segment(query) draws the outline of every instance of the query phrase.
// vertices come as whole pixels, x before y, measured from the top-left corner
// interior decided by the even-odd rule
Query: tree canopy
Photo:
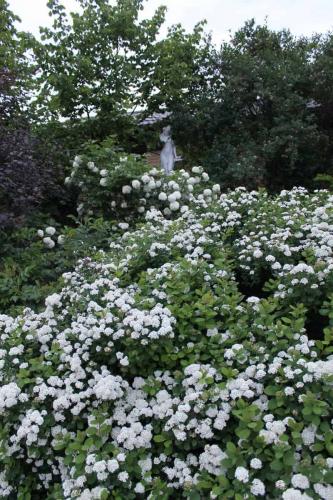
[[[318,91],[323,84],[318,84],[318,69],[327,89],[331,72],[330,63],[324,64],[323,59],[332,59],[332,53],[329,49],[333,37],[296,38],[287,30],[276,32],[269,30],[267,26],[256,26],[254,21],[249,21],[235,34],[230,43],[224,43],[219,51],[212,52],[213,64],[209,64],[205,69],[207,77],[192,96],[179,104],[174,113],[174,126],[178,132],[178,139],[191,160],[200,159],[209,169],[212,174],[227,186],[247,185],[251,187],[265,185],[274,190],[299,184],[310,185],[316,172],[331,168],[330,152],[329,123],[325,110],[332,98],[330,90]]]

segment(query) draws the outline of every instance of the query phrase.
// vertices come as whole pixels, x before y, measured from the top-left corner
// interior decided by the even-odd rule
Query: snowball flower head
[[[44,236],[44,231],[39,229],[37,232],[37,235],[41,238],[45,237]]]
[[[257,249],[253,252],[253,256],[256,258],[258,258],[262,257],[263,253],[262,254],[261,250]]]
[[[102,177],[100,180],[100,185],[104,187],[107,185],[107,179],[106,177]]]
[[[304,475],[300,474],[294,474],[291,480],[292,485],[296,488],[301,489],[308,489],[310,485],[308,478]]]
[[[135,180],[132,181],[132,185],[133,189],[140,189],[141,185],[140,181],[135,179]]]
[[[55,246],[55,242],[49,237],[45,237],[44,239],[43,237],[43,241],[46,247],[50,249],[54,247]]]
[[[122,188],[122,193],[125,194],[130,194],[132,190],[131,186],[127,185],[124,185]]]
[[[135,493],[141,494],[145,492],[145,489],[142,483],[137,483],[134,489]]]
[[[284,500],[305,500],[305,498],[309,498],[310,497],[305,497],[301,491],[293,488],[289,488],[283,493],[282,498]]]
[[[167,199],[167,194],[164,192],[160,192],[158,198],[161,201],[166,201]]]
[[[45,305],[49,307],[60,306],[61,304],[61,298],[60,294],[56,293],[54,293],[47,297],[45,301]]]
[[[141,178],[142,182],[145,184],[149,183],[150,179],[151,180],[149,176],[150,175],[144,174]]]
[[[262,468],[262,464],[261,460],[257,458],[253,458],[250,463],[251,468],[256,469],[260,469]]]
[[[45,233],[49,235],[50,236],[52,236],[56,233],[56,229],[54,227],[50,226],[45,229]]]
[[[178,202],[177,201],[173,201],[175,202],[170,203],[170,210],[172,211],[176,211],[178,210],[180,206]]]
[[[129,477],[128,473],[124,471],[125,472],[120,472],[118,475],[118,477],[119,481],[124,482],[126,482],[127,481]]]
[[[123,366],[127,366],[129,365],[129,361],[127,356],[123,357],[120,361],[120,364]]]
[[[107,463],[107,467],[109,471],[110,472],[112,473],[116,471],[119,467],[118,461],[115,459],[109,459]]]
[[[255,496],[264,496],[265,494],[265,487],[264,483],[260,480],[258,479],[254,479],[251,486],[251,493]]]
[[[241,466],[240,466],[236,468],[235,474],[235,478],[239,481],[245,483],[247,483],[249,480],[249,473],[247,469]]]

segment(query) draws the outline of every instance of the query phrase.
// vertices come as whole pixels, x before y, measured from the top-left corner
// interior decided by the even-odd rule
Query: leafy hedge
[[[1,347],[0,430],[0,495],[6,498],[117,498],[191,498],[235,498],[330,499],[333,494],[333,390],[332,328],[333,274],[333,198],[326,190],[310,194],[300,187],[271,198],[266,193],[239,189],[220,196],[217,187],[207,187],[208,178],[199,166],[191,174],[182,171],[166,178],[157,170],[126,181],[126,186],[137,180],[146,202],[141,222],[124,213],[127,222],[119,223],[108,250],[80,260],[74,271],[63,274],[63,290],[48,296],[40,313],[27,309],[18,317],[0,316]],[[321,314],[326,326],[313,329],[314,319]],[[130,203],[135,191],[120,190]],[[87,160],[79,160],[81,169]],[[100,184],[100,193],[108,188]]]

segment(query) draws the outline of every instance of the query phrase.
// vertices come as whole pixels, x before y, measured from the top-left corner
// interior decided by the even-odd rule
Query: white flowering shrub
[[[210,188],[200,168],[192,173],[200,180],[190,183],[191,175],[181,171],[177,179],[161,177],[161,185],[149,193],[157,203],[145,205],[144,221],[132,229],[123,220],[113,238],[109,250],[79,261],[74,271],[63,274],[64,288],[46,298],[45,307],[39,314],[27,308],[19,317],[0,315],[0,495],[5,498],[92,499],[168,499],[233,499],[278,498],[283,500],[333,498],[333,362],[329,320],[332,315],[332,261],[333,197],[326,190],[311,194],[299,188],[270,199],[265,192],[248,192],[241,188],[220,196],[217,187]],[[328,323],[317,341],[307,329],[309,316],[321,310]],[[265,288],[260,295],[243,295],[244,282],[250,291],[252,286]],[[177,202],[181,205],[173,211],[170,204]],[[181,197],[167,198],[179,190]]]
[[[151,208],[157,208],[162,210],[165,217],[175,216],[182,210],[186,209],[190,199],[196,194],[207,200],[216,199],[220,189],[219,185],[208,186],[209,176],[203,171],[202,167],[193,167],[191,174],[183,170],[175,172],[170,176],[165,176],[163,170],[151,167],[137,155],[130,155],[118,152],[107,143],[100,146],[92,146],[86,154],[74,157],[72,172],[65,182],[78,188],[79,192],[77,212],[79,216],[94,216],[101,215],[115,219],[121,219],[123,224],[135,222]],[[206,190],[203,187],[203,183],[207,184]]]
[[[56,244],[61,245],[63,245],[65,240],[65,235],[61,234],[57,234],[57,232],[56,228],[52,226],[49,226],[44,229],[46,230],[40,229],[37,230],[37,236],[42,239],[43,242],[46,248],[50,249],[55,248]]]
[[[333,197],[329,195],[327,191],[317,191],[311,197],[303,188],[296,188],[290,191],[282,191],[278,197],[272,199],[265,193],[249,193],[252,200],[248,201],[248,194],[246,203],[249,217],[243,219],[241,227],[233,244],[233,251],[238,261],[240,271],[247,281],[256,281],[263,274],[270,278],[265,287],[265,291],[274,292],[275,298],[294,303],[300,301],[312,309],[316,308],[322,302],[322,298],[332,290],[333,248],[332,220],[333,206]]]

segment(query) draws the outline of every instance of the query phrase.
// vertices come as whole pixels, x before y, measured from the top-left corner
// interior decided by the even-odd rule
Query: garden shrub
[[[272,31],[265,25],[257,25],[253,19],[247,22],[219,47],[210,46],[209,55],[201,66],[201,75],[192,91],[185,94],[182,99],[171,103],[172,119],[175,140],[187,161],[204,164],[207,172],[226,189],[243,185],[250,189],[262,186],[275,193],[300,184],[308,188],[314,188],[314,178],[318,173],[332,174],[332,95],[330,90],[332,86],[333,64],[332,52],[333,40],[332,33],[314,35],[310,37],[295,37],[289,30]]]
[[[48,138],[47,142],[34,133],[25,106],[24,96],[16,94],[17,88],[21,89],[17,75],[5,67],[0,70],[0,228],[7,228],[19,227],[26,223],[27,215],[43,207],[53,208],[53,212],[58,212],[63,203],[64,193],[62,182],[62,170],[59,165],[59,159],[56,154],[55,143]]]
[[[162,208],[165,216],[170,216],[172,212],[177,213],[184,201],[189,200],[190,194],[199,191],[196,187],[200,182],[208,182],[209,176],[203,172],[202,167],[194,167],[194,177],[183,170],[174,173],[170,179],[166,178],[161,169],[151,168],[143,158],[138,155],[127,154],[116,148],[111,139],[107,139],[100,144],[88,143],[83,154],[75,157],[69,177],[65,178],[65,183],[79,190],[77,211],[79,216],[102,216],[128,222],[136,222],[151,207],[157,205]],[[210,197],[216,195],[208,188],[204,195]],[[220,192],[220,187],[215,185],[216,192]]]
[[[43,305],[46,296],[53,291],[61,289],[62,285],[61,275],[66,271],[71,270],[79,258],[95,253],[96,249],[108,248],[112,233],[112,223],[99,218],[92,220],[87,218],[83,223],[79,223],[75,226],[61,226],[54,221],[48,220],[47,226],[40,216],[29,220],[29,224],[13,231],[0,231],[1,244],[0,253],[0,311],[14,313],[21,311],[23,306],[39,310]],[[33,221],[40,227],[36,230],[32,225]]]
[[[80,260],[73,271],[63,274],[64,286],[47,297],[44,309],[37,313],[27,307],[19,316],[0,315],[1,348],[0,429],[1,496],[9,498],[142,498],[225,498],[332,499],[333,490],[333,390],[333,366],[331,340],[332,268],[332,237],[333,197],[326,190],[311,194],[299,187],[272,198],[265,193],[240,188],[220,196],[205,184],[209,180],[198,166],[192,174],[182,171],[171,176],[145,174],[155,181],[155,188],[143,192],[147,202],[141,220],[118,224],[108,248]],[[309,338],[306,326],[308,310],[312,305],[328,317],[328,325],[320,342]],[[241,293],[237,275],[250,287],[263,267],[270,278],[265,298]],[[168,188],[178,197],[158,196]],[[51,253],[57,251],[57,245],[45,249]],[[170,207],[179,199],[177,211]],[[83,159],[78,168],[86,168]]]

